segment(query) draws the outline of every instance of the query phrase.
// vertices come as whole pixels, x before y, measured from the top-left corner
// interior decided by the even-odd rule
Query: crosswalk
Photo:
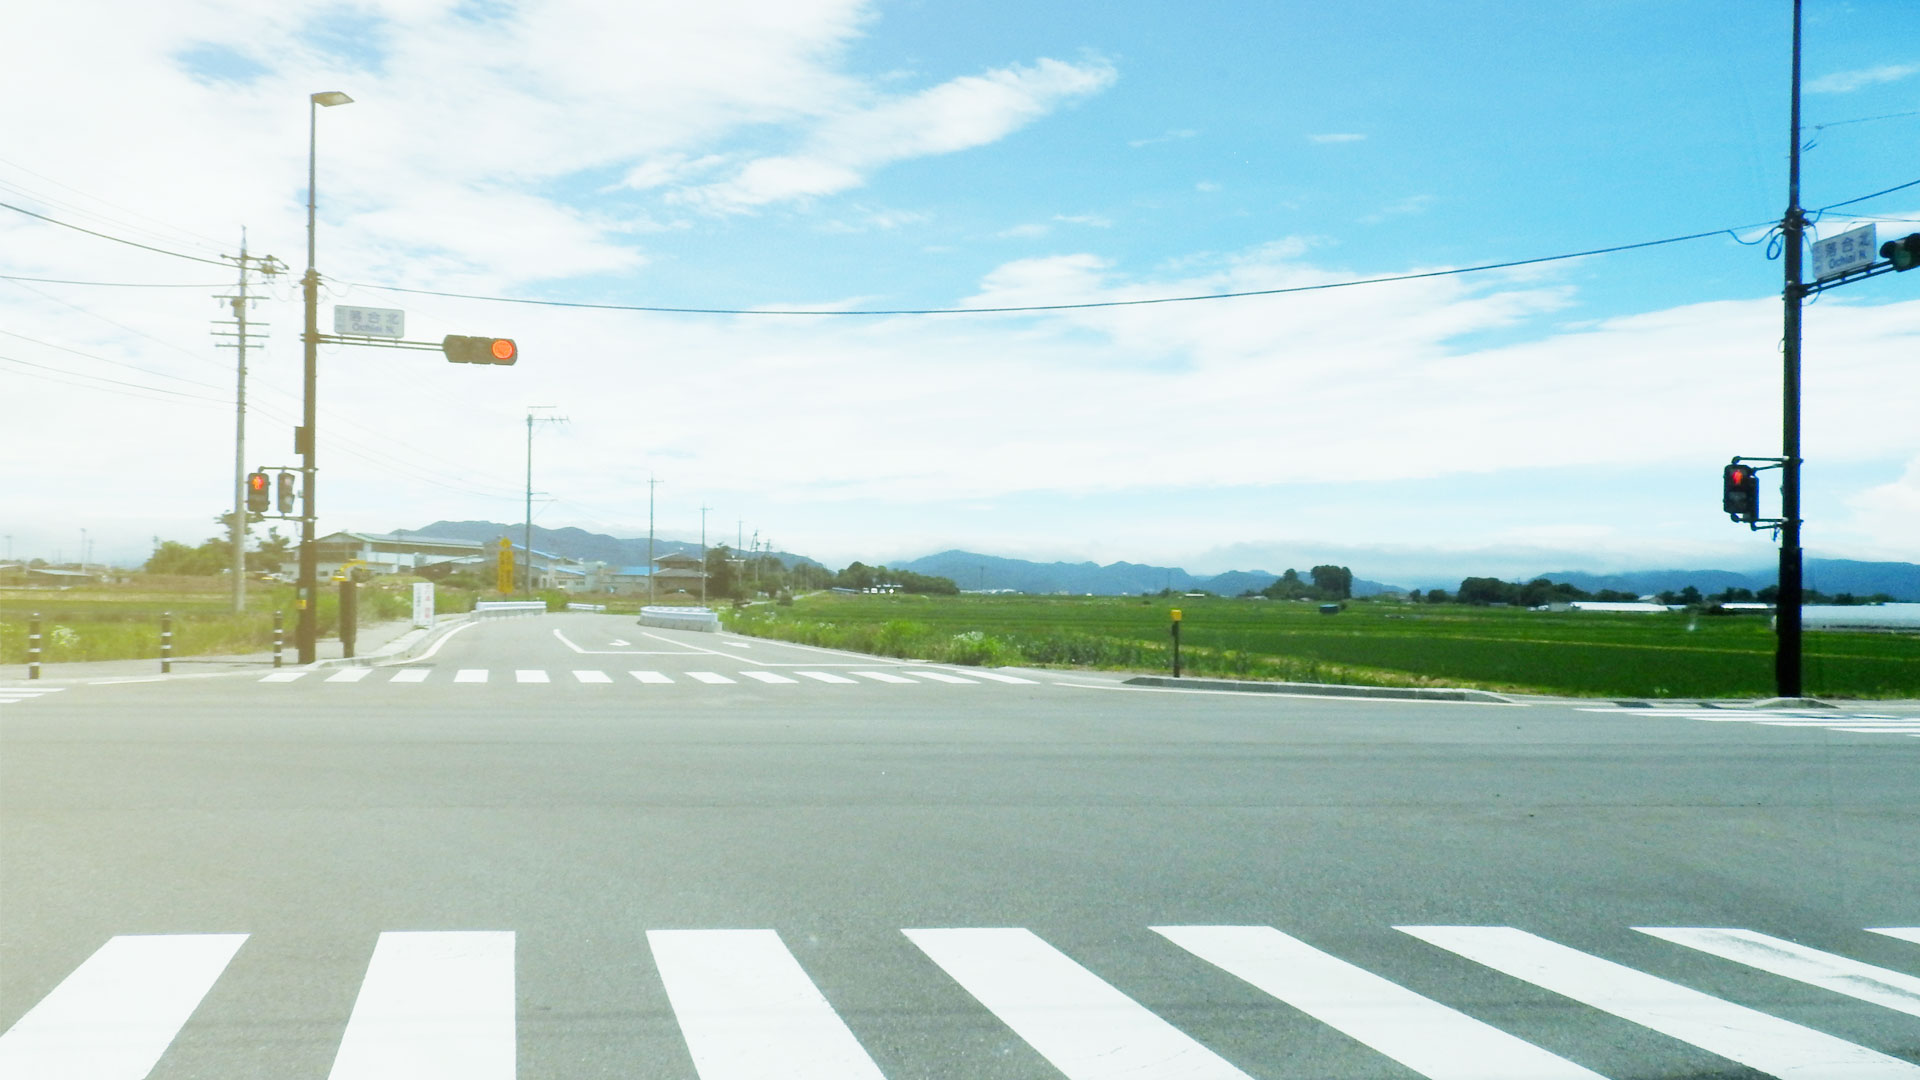
[[[1650,718],[1670,718],[1787,728],[1820,729],[1858,734],[1887,734],[1920,738],[1920,716],[1906,716],[1885,712],[1842,710],[1772,710],[1718,708],[1704,705],[1666,707],[1588,707],[1578,711]]]
[[[31,701],[43,696],[58,692],[65,688],[59,687],[15,686],[0,686],[0,705]]]
[[[571,669],[553,673],[543,669],[511,669],[497,672],[486,668],[441,669],[426,667],[344,667],[329,669],[289,669],[274,671],[259,679],[264,683],[286,684],[304,681],[347,684],[365,682],[413,684],[436,682],[463,684],[509,683],[519,685],[551,685],[557,683],[600,686],[692,684],[714,686],[749,684],[789,687],[805,685],[979,685],[984,683],[1036,685],[1036,680],[997,672],[969,670],[965,675],[919,667],[897,667],[884,670],[844,669],[838,671],[791,669],[784,670],[748,669],[725,672],[702,670],[667,672],[655,670],[608,671],[599,669]]]
[[[1424,945],[1426,962],[1450,976],[1478,968],[1570,1002],[1544,1010],[1570,1032],[1601,1016],[1667,1037],[1636,1040],[1635,1075],[1680,1075],[1680,1044],[1784,1080],[1920,1080],[1905,1019],[1920,1016],[1920,977],[1754,930],[1722,927],[1631,927],[1674,952],[1662,964],[1688,959],[1707,965],[1696,977],[1718,988],[1745,971],[1761,979],[1743,996],[1776,1009],[1793,1006],[1788,982],[1825,996],[1819,1007],[1800,1011],[1846,1031],[1889,1030],[1894,1045],[1879,1049],[1511,926],[1403,924],[1392,929]],[[1566,1038],[1549,1049],[1511,1032],[1514,996],[1462,992],[1453,978],[1427,980],[1467,1000],[1442,1002],[1270,925],[1169,925],[1148,927],[1146,963],[1183,972],[1182,1017],[1195,1016],[1190,1003],[1232,997],[1234,986],[1251,986],[1273,1003],[1244,1014],[1250,1028],[1278,1032],[1300,1014],[1352,1041],[1356,1062],[1338,1075],[1383,1075],[1380,1057],[1432,1080],[1605,1080]],[[1151,1009],[1100,972],[1025,927],[959,927],[899,931],[931,968],[889,978],[945,978],[1069,1080],[1244,1080],[1253,1075],[1302,1075],[1232,1059],[1245,1045],[1212,1046]],[[699,1080],[882,1080],[873,1055],[779,933],[772,929],[651,929],[644,934],[655,975],[637,957],[599,956],[600,961],[659,983]],[[499,930],[380,932],[342,1032],[328,1080],[513,1080],[519,1055],[515,933]],[[151,1072],[250,939],[244,932],[113,936],[0,1035],[0,1075],[21,1080],[139,1078]],[[1920,946],[1920,926],[1867,927],[1851,948],[1892,939]],[[920,1045],[963,1076],[969,1046]]]

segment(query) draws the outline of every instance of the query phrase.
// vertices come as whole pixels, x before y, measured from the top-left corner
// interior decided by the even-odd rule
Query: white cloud
[[[1901,80],[1920,72],[1920,65],[1912,64],[1878,66],[1833,73],[1813,80],[1805,84],[1805,89],[1812,93],[1847,93],[1872,85]]]
[[[1329,133],[1325,134],[1311,134],[1306,137],[1315,144],[1326,144],[1347,143],[1363,141],[1368,137],[1364,134],[1356,133]]]
[[[1385,206],[1371,214],[1365,215],[1357,220],[1369,224],[1377,224],[1394,217],[1425,213],[1435,201],[1433,196],[1424,194],[1410,197]]]
[[[1216,192],[1222,189],[1219,183],[1211,181],[1198,181],[1195,185],[1195,190],[1201,192]]]
[[[837,193],[864,184],[868,173],[897,161],[956,152],[995,142],[1060,106],[1107,88],[1118,75],[1104,60],[1077,64],[1045,58],[1036,63],[993,70],[984,75],[960,77],[918,93],[839,113],[823,120],[799,153],[762,158],[749,163],[729,180],[680,192],[680,199],[711,210],[737,212],[772,203]]]
[[[1053,220],[1063,223],[1081,225],[1097,228],[1111,228],[1113,224],[1112,220],[1100,215],[1086,214],[1078,215],[1055,215]]]
[[[1049,225],[1042,223],[1022,223],[1000,231],[996,235],[1002,238],[1034,238],[1047,235],[1052,231]]]

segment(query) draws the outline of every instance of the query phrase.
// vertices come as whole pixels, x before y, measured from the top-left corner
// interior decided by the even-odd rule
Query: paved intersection
[[[1920,743],[1867,721],[1912,710],[1861,708],[1820,726],[1708,721],[1726,710],[1309,699],[1129,688],[1109,676],[978,671],[635,627],[631,620],[582,615],[504,621],[458,632],[429,656],[336,683],[339,670],[77,685],[0,707],[0,1077],[121,1077],[918,1077],[1679,1078],[1920,1076]]]

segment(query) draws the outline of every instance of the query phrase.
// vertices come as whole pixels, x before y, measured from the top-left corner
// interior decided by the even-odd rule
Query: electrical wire
[[[230,402],[215,398],[115,379],[51,366],[8,356],[0,355],[0,360],[15,364],[84,379],[88,379],[170,396],[225,405]],[[83,383],[73,383],[69,380],[53,379],[47,376],[39,376],[57,382],[66,382],[70,385],[87,386]],[[104,390],[108,387],[89,387]]]
[[[106,357],[35,338],[0,328],[0,334],[85,358],[126,368],[159,377],[176,380],[187,384],[217,391],[226,389],[225,387]]]
[[[1837,208],[1865,201],[1895,192],[1920,185],[1920,178],[1908,182],[1855,198],[1825,205],[1818,208],[1816,212],[1823,212]]]
[[[0,202],[0,208],[9,209],[24,215],[100,238],[161,254],[206,264],[226,267],[230,264],[221,260],[204,258],[146,244],[90,229],[54,218],[8,203]]]
[[[70,285],[108,287],[139,288],[182,288],[205,289],[229,287],[230,283],[162,283],[140,282],[108,282],[50,278],[0,274],[0,280]]]
[[[222,242],[143,214],[135,210],[92,195],[12,161],[0,159],[0,164],[21,172],[85,199],[157,225],[194,245],[219,253],[223,247]],[[0,181],[0,186],[46,204],[70,209],[85,216],[111,222],[107,215],[55,199],[8,182]],[[120,222],[112,222],[135,231],[160,236],[160,231]]]

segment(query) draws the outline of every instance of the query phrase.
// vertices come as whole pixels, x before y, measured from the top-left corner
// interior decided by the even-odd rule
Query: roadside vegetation
[[[1658,614],[1558,612],[1384,599],[1347,601],[1334,616],[1320,613],[1320,603],[1233,598],[848,595],[826,593],[802,596],[790,606],[762,605],[721,613],[725,626],[737,632],[807,644],[955,664],[1084,667],[1162,674],[1171,670],[1170,608],[1181,607],[1183,675],[1388,686],[1446,686],[1593,697],[1771,697],[1774,636],[1764,615],[1712,615],[1699,608]],[[1808,693],[1836,697],[1920,697],[1920,635],[1807,632],[1805,639],[1805,680]]]

